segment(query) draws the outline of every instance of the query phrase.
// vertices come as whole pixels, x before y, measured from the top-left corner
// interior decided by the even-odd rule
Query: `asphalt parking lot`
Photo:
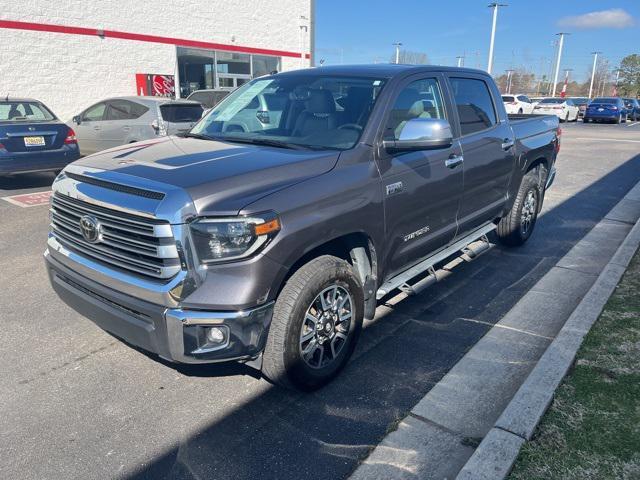
[[[379,307],[376,319],[366,325],[357,354],[337,380],[314,394],[295,393],[275,388],[241,365],[194,367],[176,367],[147,356],[119,342],[64,305],[50,289],[42,260],[49,216],[46,205],[23,207],[0,199],[0,263],[2,296],[0,306],[3,340],[0,344],[0,404],[4,413],[0,418],[0,477],[16,479],[169,478],[297,479],[346,478],[392,425],[406,413],[532,286],[624,196],[640,177],[640,123],[613,125],[575,123],[563,124],[563,145],[557,164],[558,176],[548,195],[534,235],[527,245],[515,251],[497,247],[473,262],[459,267],[454,275],[420,295]],[[53,174],[35,174],[0,179],[0,197],[48,191]]]

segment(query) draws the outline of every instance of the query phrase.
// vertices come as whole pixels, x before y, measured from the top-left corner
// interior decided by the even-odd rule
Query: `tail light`
[[[77,144],[77,138],[74,130],[70,128],[69,128],[67,136],[64,141],[64,144]]]

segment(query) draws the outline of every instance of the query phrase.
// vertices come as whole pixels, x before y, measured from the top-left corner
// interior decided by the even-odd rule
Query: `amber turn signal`
[[[254,228],[255,234],[258,236],[267,235],[267,234],[279,231],[281,226],[278,218],[272,220],[265,223],[255,225]]]

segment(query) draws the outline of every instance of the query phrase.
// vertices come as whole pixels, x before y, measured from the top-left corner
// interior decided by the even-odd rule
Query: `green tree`
[[[620,65],[620,73],[619,90],[622,95],[627,96],[633,96],[635,97],[640,96],[640,54],[632,54],[623,58]]]

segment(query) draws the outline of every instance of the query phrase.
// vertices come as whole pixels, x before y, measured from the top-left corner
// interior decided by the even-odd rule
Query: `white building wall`
[[[307,54],[310,46],[310,29],[300,29],[301,22],[308,25],[311,12],[311,0],[187,0],[179,2],[168,0],[145,2],[137,0],[102,0],[95,2],[84,0],[24,0],[5,2],[0,13],[0,21],[4,20],[118,31],[240,46],[300,53],[302,46]],[[176,74],[176,45],[63,33],[54,33],[0,28],[0,96],[34,97],[41,100],[65,121],[92,103],[113,96],[136,94],[135,73]],[[309,66],[309,59],[283,56],[282,70]]]

